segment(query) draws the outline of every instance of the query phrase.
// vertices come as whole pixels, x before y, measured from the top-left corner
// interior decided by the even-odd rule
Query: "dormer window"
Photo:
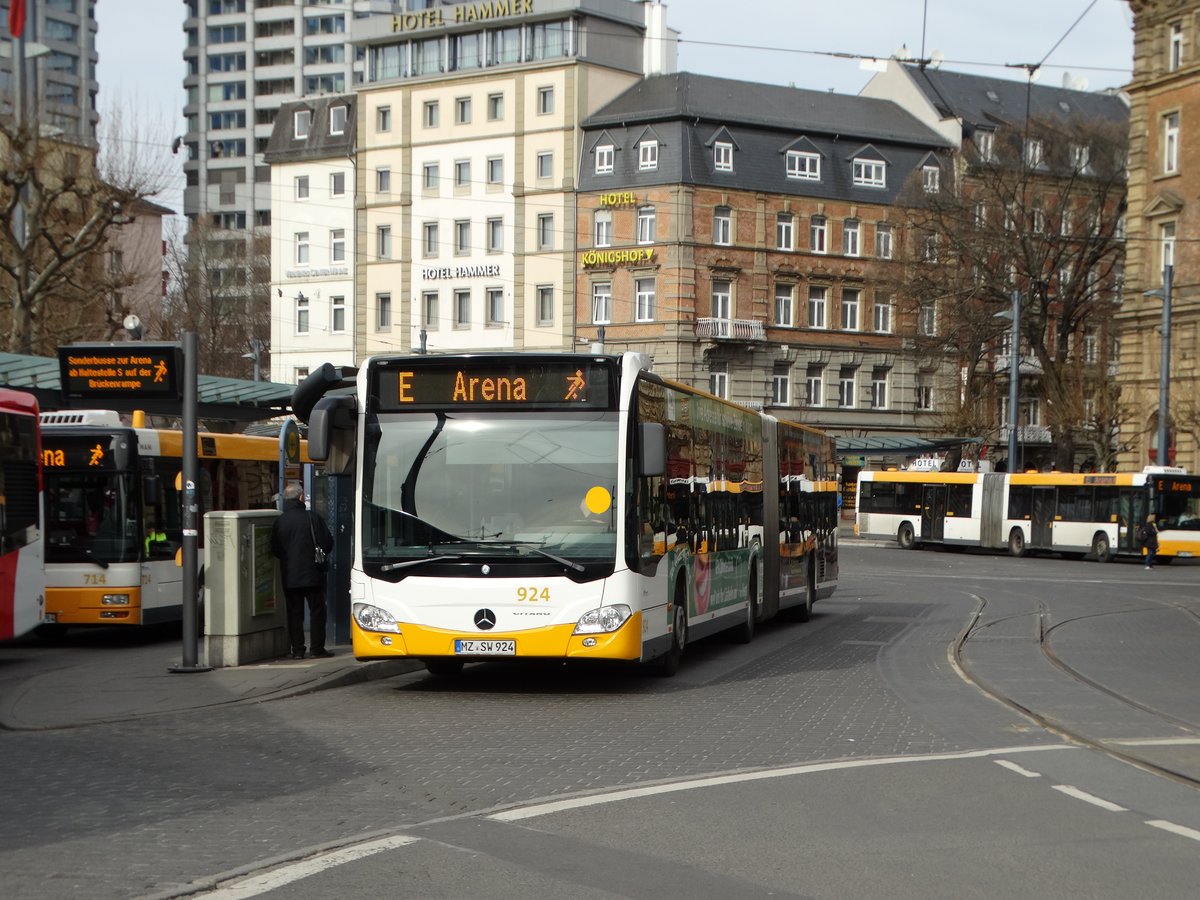
[[[938,193],[940,189],[940,170],[938,166],[934,165],[926,165],[922,167],[922,182],[924,193]]]
[[[614,169],[614,146],[610,144],[598,145],[595,150],[595,174],[611,174]]]
[[[786,155],[786,176],[790,178],[820,181],[820,156],[815,153],[799,151],[788,151]]]
[[[994,155],[994,132],[981,130],[976,133],[975,138],[975,142],[979,155],[980,160],[984,162],[988,162],[992,160]]]
[[[728,142],[719,141],[714,144],[714,170],[719,171],[733,172],[733,144]]]
[[[886,173],[885,163],[881,161],[859,158],[855,158],[852,165],[853,183],[857,186],[886,187]]]
[[[294,115],[294,137],[297,139],[303,139],[308,137],[311,129],[311,124],[312,114],[310,110],[297,110]]]
[[[649,139],[639,142],[639,171],[651,171],[657,169],[658,155],[658,140]]]
[[[1024,157],[1026,165],[1030,168],[1038,168],[1043,164],[1044,145],[1042,139],[1032,138],[1027,138],[1024,144]]]
[[[1073,168],[1077,171],[1082,171],[1087,169],[1090,161],[1090,148],[1085,144],[1072,144],[1070,148],[1071,159]]]
[[[330,108],[330,135],[342,135],[345,131],[347,116],[347,107],[343,105],[340,105]]]

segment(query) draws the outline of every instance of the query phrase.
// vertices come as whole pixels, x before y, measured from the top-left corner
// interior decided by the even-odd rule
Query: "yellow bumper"
[[[575,635],[573,625],[562,625],[504,633],[452,631],[402,623],[400,634],[363,631],[352,619],[352,642],[355,656],[367,658],[395,657],[432,658],[455,657],[455,639],[515,640],[516,658],[640,660],[642,653],[640,612],[632,615],[618,631],[608,634]],[[489,659],[500,659],[513,657],[482,657]]]
[[[53,614],[55,621],[60,624],[125,624],[140,625],[142,620],[140,587],[132,586],[121,587],[106,586],[100,587],[46,588],[46,614]],[[126,595],[128,603],[118,604],[101,602],[106,595]]]

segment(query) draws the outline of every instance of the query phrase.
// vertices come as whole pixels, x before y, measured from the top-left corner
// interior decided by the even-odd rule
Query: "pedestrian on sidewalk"
[[[1151,513],[1147,517],[1145,524],[1138,530],[1138,537],[1146,551],[1145,566],[1148,570],[1154,568],[1159,547],[1158,534],[1158,528],[1155,514]]]
[[[325,571],[316,564],[316,548],[320,547],[327,556],[333,548],[333,538],[323,520],[305,506],[303,489],[298,483],[289,483],[284,489],[284,506],[281,514],[273,523],[271,537],[271,551],[279,560],[285,597],[287,624],[290,646],[289,658],[302,660],[305,655],[303,622],[306,600],[310,619],[311,657],[326,658],[334,655],[325,648],[326,621]]]

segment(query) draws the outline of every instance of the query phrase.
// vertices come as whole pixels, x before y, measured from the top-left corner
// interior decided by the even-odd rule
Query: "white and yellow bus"
[[[22,392],[0,388],[0,641],[20,636],[42,623],[44,596],[43,545],[44,534],[41,517],[41,481],[38,406],[35,396]]]
[[[1200,557],[1200,479],[1177,467],[1148,467],[1139,473],[1002,473],[860,472],[857,490],[856,533],[864,537],[894,539],[904,549],[925,545],[969,546],[1008,550],[1015,557],[1030,552],[1055,552],[1078,559],[1088,554],[1103,562],[1118,556],[1141,556],[1142,550],[1135,534],[1150,512],[1155,512],[1159,527],[1159,559]]]
[[[46,624],[58,626],[110,624],[141,625],[180,620],[182,613],[182,535],[180,482],[183,440],[181,431],[125,427],[113,411],[63,411],[42,414],[42,462],[44,475]],[[279,489],[280,446],[278,438],[202,432],[198,437],[199,481],[196,489],[201,511],[274,508],[273,497]]]
[[[401,657],[419,658],[436,674],[457,673],[467,661],[510,658],[652,661],[666,674],[674,672],[689,641],[727,630],[748,641],[758,623],[784,610],[803,620],[837,580],[836,481],[833,441],[819,431],[787,423],[656,376],[640,355],[488,354],[371,358],[360,368],[354,390],[320,395],[337,380],[326,366],[297,390],[297,414],[305,418],[303,396],[313,396],[308,452],[331,472],[354,472],[357,496],[351,593],[353,652],[361,660]]]

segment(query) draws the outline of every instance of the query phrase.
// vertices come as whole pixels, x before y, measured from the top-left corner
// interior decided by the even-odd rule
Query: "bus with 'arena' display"
[[[0,641],[16,637],[37,627],[42,621],[44,600],[43,543],[41,504],[42,477],[40,463],[39,412],[36,398],[27,393],[0,388]]]
[[[298,387],[292,407],[309,425],[309,454],[331,473],[355,474],[355,552],[350,580],[354,653],[360,659],[416,657],[436,674],[457,673],[465,662],[509,658],[640,661],[673,674],[688,642],[723,630],[749,641],[758,623],[784,611],[804,621],[816,600],[832,593],[837,577],[835,460],[832,440],[814,429],[787,423],[656,376],[642,355],[523,354],[372,357],[354,375],[324,365]]]

